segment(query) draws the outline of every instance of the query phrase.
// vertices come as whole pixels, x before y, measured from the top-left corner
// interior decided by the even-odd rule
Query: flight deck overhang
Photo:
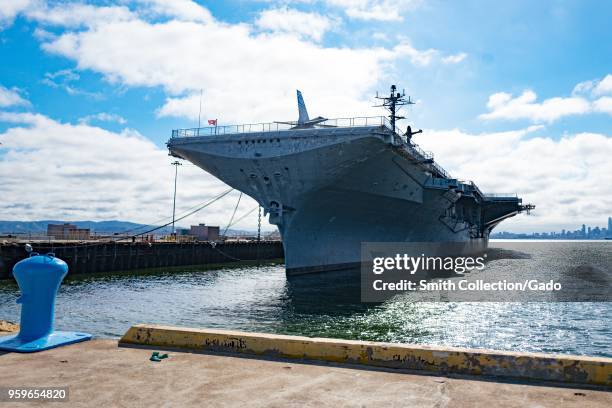
[[[497,223],[504,219],[524,211],[528,212],[536,207],[530,204],[522,206],[522,200],[515,194],[484,194],[474,182],[455,179],[435,161],[432,153],[424,151],[415,143],[394,131],[387,117],[381,116],[360,117],[328,119],[308,128],[296,128],[287,122],[275,122],[220,126],[212,126],[172,130],[172,136],[167,144],[171,156],[183,158],[173,147],[188,144],[202,142],[219,142],[228,140],[247,139],[254,143],[258,138],[306,138],[327,135],[339,135],[373,133],[384,137],[396,153],[420,167],[430,176],[427,182],[422,186],[428,188],[450,190],[464,197],[471,197],[476,201],[488,207],[497,208],[496,216],[490,218],[490,222]]]

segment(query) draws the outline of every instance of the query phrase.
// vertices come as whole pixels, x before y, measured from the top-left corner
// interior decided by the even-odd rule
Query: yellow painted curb
[[[220,330],[185,328],[142,324],[131,327],[120,340],[119,345],[140,345],[177,348],[215,352],[241,353],[255,355],[318,360],[341,363],[361,364],[371,366],[417,370],[446,374],[485,375],[527,380],[556,381],[556,382],[612,386],[612,358],[606,358],[534,353],[522,353],[456,348],[332,339]]]

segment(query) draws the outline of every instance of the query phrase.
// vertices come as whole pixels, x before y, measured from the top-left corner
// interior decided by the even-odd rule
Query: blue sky
[[[472,179],[488,190],[505,191],[510,188],[544,209],[537,216],[517,217],[500,228],[518,231],[569,228],[584,222],[601,225],[612,212],[610,168],[612,108],[612,3],[601,1],[514,1],[510,2],[409,0],[233,1],[213,2],[126,0],[81,3],[19,0],[0,6],[0,168],[11,210],[0,214],[2,219],[71,218],[118,218],[146,222],[166,215],[167,179],[171,173],[163,147],[173,128],[194,126],[197,120],[199,89],[204,89],[204,118],[219,118],[220,124],[294,119],[295,113],[294,88],[302,89],[311,114],[330,116],[378,115],[371,98],[376,90],[385,91],[392,82],[405,89],[419,103],[406,112],[412,125],[426,130],[416,141],[436,154],[437,159],[457,177]],[[142,161],[133,171],[159,174],[157,186],[134,175],[126,176],[126,183],[147,192],[147,208],[136,212],[128,208],[130,189],[118,193],[104,177],[113,172],[100,164],[85,177],[67,172],[68,162],[55,163],[46,155],[53,151],[75,157],[74,169],[96,161],[109,147],[104,139],[91,140],[91,133],[112,135],[120,151],[123,138],[139,139],[144,153],[133,159],[124,151],[126,171]],[[188,169],[180,197],[185,209],[220,190],[224,186],[197,169]],[[26,204],[15,177],[37,178],[42,169],[51,169],[46,175],[58,190],[28,195]],[[11,175],[17,160],[35,160],[36,174]],[[93,211],[96,191],[110,197],[104,211]],[[80,205],[68,206],[61,197],[63,191],[82,197]],[[206,216],[220,224],[228,211],[220,208]],[[511,167],[504,163],[510,155],[517,155]],[[77,146],[86,137],[87,145]]]

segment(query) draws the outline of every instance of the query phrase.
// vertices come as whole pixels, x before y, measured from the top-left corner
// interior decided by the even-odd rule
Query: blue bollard
[[[30,257],[19,262],[13,267],[13,274],[21,290],[21,296],[16,301],[22,305],[21,311],[20,330],[19,334],[0,338],[0,350],[19,352],[34,352],[91,339],[91,334],[74,332],[54,331],[54,313],[56,296],[61,283],[68,271],[68,267],[66,263],[52,254],[42,255],[33,252]]]

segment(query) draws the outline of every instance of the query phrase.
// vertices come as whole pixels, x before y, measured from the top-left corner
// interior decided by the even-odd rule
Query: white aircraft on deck
[[[309,119],[309,117],[303,97],[301,91],[297,90],[297,96],[298,108],[299,114],[298,121],[283,122],[277,121],[275,123],[291,125],[293,127],[290,129],[301,129],[312,128],[316,126],[325,127],[336,127],[332,125],[326,125],[320,124],[329,119],[319,116],[313,119]]]

